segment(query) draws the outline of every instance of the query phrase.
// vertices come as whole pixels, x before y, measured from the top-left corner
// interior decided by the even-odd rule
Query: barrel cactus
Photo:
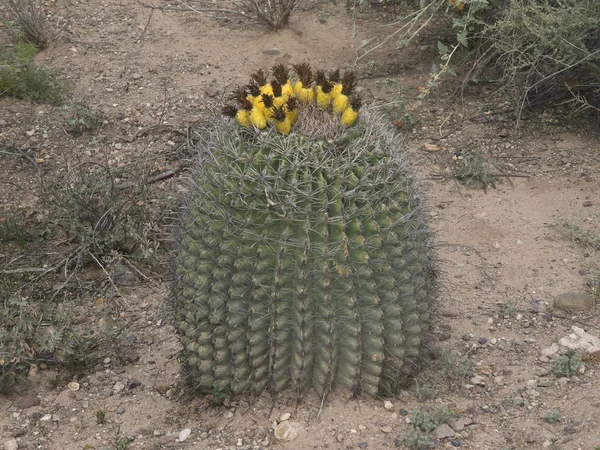
[[[363,107],[359,121],[350,129],[336,121],[320,129],[307,123],[318,119],[299,117],[296,131],[284,136],[273,127],[259,132],[221,122],[203,143],[203,156],[181,224],[178,254],[174,262],[176,321],[191,381],[198,387],[232,394],[291,391],[301,395],[312,387],[322,398],[335,389],[371,395],[394,394],[414,372],[427,344],[436,290],[436,274],[430,233],[425,222],[423,200],[412,170],[398,150],[398,141],[376,112]]]

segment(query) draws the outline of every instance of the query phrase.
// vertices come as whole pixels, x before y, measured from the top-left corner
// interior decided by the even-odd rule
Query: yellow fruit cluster
[[[312,71],[308,63],[301,63],[292,66],[298,78],[294,85],[290,79],[289,70],[282,63],[271,67],[272,80],[269,80],[267,74],[261,69],[251,75],[250,83],[236,90],[233,97],[238,105],[226,105],[223,109],[224,115],[234,118],[241,127],[263,129],[270,124],[283,134],[289,134],[298,112],[299,105],[316,104],[319,108],[331,111],[339,116],[342,124],[348,127],[356,122],[361,104],[360,96],[351,96],[356,84],[355,74],[347,71],[341,78],[339,69],[326,74],[323,70]]]

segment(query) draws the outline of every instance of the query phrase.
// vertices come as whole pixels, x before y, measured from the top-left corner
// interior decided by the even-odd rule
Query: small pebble
[[[482,345],[486,344],[487,343],[487,339],[484,337],[483,337],[479,339],[479,344]]]
[[[116,414],[121,415],[125,412],[125,411],[124,407],[120,406],[116,408]]]
[[[4,450],[18,450],[18,443],[16,439],[10,439],[6,441],[5,441],[3,446],[4,448]]]
[[[280,418],[279,417],[279,422],[282,422],[286,420],[290,419],[291,415],[289,412],[287,413],[282,414]]]
[[[402,416],[404,416],[408,415],[408,411],[406,409],[402,408],[399,410],[399,414]]]
[[[451,442],[454,447],[460,447],[461,445],[461,441],[457,440],[454,440],[452,441]]]
[[[368,443],[366,442],[362,442],[359,444],[359,448],[363,449],[368,448]]]
[[[106,365],[110,364],[111,360],[111,358],[110,357],[106,357],[105,359],[104,357],[103,363]]]

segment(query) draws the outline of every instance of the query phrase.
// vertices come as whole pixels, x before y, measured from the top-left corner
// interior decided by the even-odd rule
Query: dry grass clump
[[[41,0],[3,0],[11,13],[15,22],[20,28],[25,40],[34,44],[40,49],[46,47],[52,39],[52,34],[45,15],[43,1]]]

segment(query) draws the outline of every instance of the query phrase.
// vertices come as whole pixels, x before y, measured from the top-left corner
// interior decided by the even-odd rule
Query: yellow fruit
[[[295,95],[294,87],[292,85],[291,81],[288,80],[282,87],[282,94],[285,98],[285,96],[290,97],[294,97]]]
[[[283,106],[286,102],[287,101],[287,97],[285,95],[281,95],[283,96],[275,97],[273,103],[275,107],[279,107]]]
[[[260,87],[261,94],[264,94],[273,95],[273,91],[272,86],[268,83]]]
[[[276,129],[280,132],[285,135],[289,134],[291,130],[291,121],[286,117],[283,121],[273,120],[272,122]]]
[[[267,123],[266,119],[264,115],[260,109],[256,107],[253,107],[249,114],[249,119],[253,126],[254,126],[259,129],[263,129],[266,127]]]
[[[250,116],[250,112],[245,110],[239,110],[236,114],[236,119],[239,125],[243,127],[250,128],[252,127],[252,123],[249,116]]]
[[[343,87],[342,83],[335,83],[332,90],[332,96],[335,97],[341,94]]]
[[[295,85],[294,86],[294,91],[296,96],[298,96],[304,87],[302,81],[297,81]],[[283,88],[282,89],[283,91]]]
[[[309,88],[301,88],[297,93],[297,97],[299,101],[306,104],[310,103],[314,101],[314,93],[313,89]]]
[[[323,92],[321,86],[317,86],[316,89],[316,102],[319,107],[323,109],[326,109],[329,105],[331,101],[331,93],[327,93]]]
[[[293,123],[296,121],[298,110],[296,109],[289,111],[286,112],[286,116],[289,120],[292,124]]]
[[[345,95],[340,93],[334,97],[332,102],[333,106],[333,110],[337,113],[342,113],[348,106],[348,97]]]
[[[358,117],[358,112],[353,109],[353,108],[349,106],[349,107],[346,108],[342,114],[341,118],[341,122],[344,126],[349,127],[353,125],[356,121]]]
[[[262,96],[260,95],[256,96],[248,95],[247,98],[252,104],[255,107],[260,107],[261,104],[262,106]]]

